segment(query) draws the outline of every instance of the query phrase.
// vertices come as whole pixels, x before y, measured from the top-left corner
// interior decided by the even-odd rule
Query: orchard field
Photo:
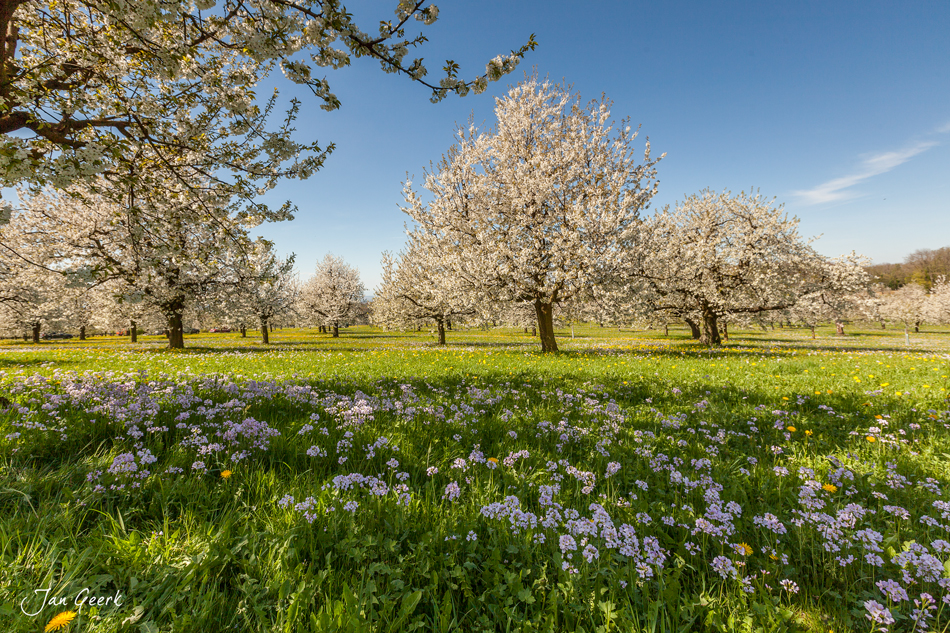
[[[0,630],[40,631],[61,611],[78,612],[65,631],[793,631],[948,630],[950,614],[950,329],[929,328],[905,341],[903,331],[848,328],[846,337],[800,329],[734,332],[720,349],[700,347],[679,328],[660,333],[585,326],[557,332],[561,353],[542,356],[536,340],[518,330],[450,332],[444,349],[428,334],[387,333],[368,327],[346,328],[337,340],[311,331],[278,330],[268,346],[236,334],[186,335],[184,350],[165,350],[163,337],[142,337],[137,345],[115,337],[0,346]]]

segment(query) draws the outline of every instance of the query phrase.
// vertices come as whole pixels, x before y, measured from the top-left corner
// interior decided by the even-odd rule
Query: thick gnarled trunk
[[[538,330],[541,341],[542,348],[542,352],[557,352],[558,349],[554,333],[553,322],[553,304],[537,301],[534,303],[538,324]]]
[[[137,325],[135,320],[130,320],[130,333],[131,343],[137,343]]]
[[[701,333],[700,342],[708,347],[719,346],[722,344],[718,327],[718,316],[713,310],[706,309],[703,314],[702,335]]]
[[[701,330],[699,326],[696,322],[691,319],[687,318],[685,321],[689,327],[691,332],[691,337],[696,340],[701,339]]]
[[[446,345],[446,333],[445,322],[440,318],[436,318],[438,335],[438,345],[442,346]]]
[[[32,326],[32,342],[39,343],[40,341],[41,323],[34,323]]]
[[[267,317],[261,317],[261,328],[262,340],[263,344],[269,344],[269,326]]]
[[[169,342],[168,349],[184,349],[183,324],[184,300],[178,299],[172,303],[165,305],[163,311],[167,321],[167,329],[166,333]]]

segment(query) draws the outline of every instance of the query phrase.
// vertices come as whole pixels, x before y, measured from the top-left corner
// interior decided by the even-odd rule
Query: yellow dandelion
[[[807,430],[804,432],[806,436],[810,436],[814,434],[813,433],[811,430]]]
[[[879,414],[878,414],[874,416],[875,418],[875,419],[879,420],[883,419],[883,416]]]
[[[220,473],[220,475],[223,479],[227,479],[231,477],[233,471],[229,470],[225,470]]]
[[[487,461],[497,464],[498,463],[498,459],[493,457],[489,457],[491,458],[487,458]]]
[[[867,436],[866,439],[867,441],[872,443],[877,441],[875,437],[873,436]]]
[[[779,560],[778,556],[774,555],[775,554],[770,554],[769,557],[770,559],[775,560]]]
[[[748,544],[744,543],[740,543],[736,545],[736,549],[741,555],[746,556],[751,554],[754,550]]]
[[[822,488],[826,491],[834,493],[838,490],[837,486],[834,485],[829,483],[822,486]]]
[[[794,432],[797,430],[796,427],[792,426],[788,426],[786,430],[790,432]]]
[[[61,629],[65,627],[76,617],[77,613],[73,611],[66,611],[58,614],[51,619],[44,629],[44,633],[47,633]]]

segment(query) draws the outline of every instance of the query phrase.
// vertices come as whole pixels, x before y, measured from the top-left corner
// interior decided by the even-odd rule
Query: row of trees
[[[91,207],[86,196],[45,193],[31,197],[21,192],[23,203],[5,232],[6,256],[0,256],[0,328],[9,333],[29,332],[38,341],[42,327],[78,331],[82,339],[89,329],[111,331],[128,329],[134,338],[138,328],[165,330],[172,348],[183,348],[186,325],[211,322],[242,329],[259,326],[265,343],[274,320],[301,322],[332,328],[336,336],[341,322],[354,319],[363,303],[364,289],[356,270],[330,254],[318,264],[314,275],[301,285],[293,269],[294,257],[278,258],[270,242],[248,236],[255,220],[239,213],[196,214],[162,199],[139,205],[117,205],[100,195]],[[164,214],[147,213],[162,204]],[[213,217],[214,222],[197,221]]]
[[[819,325],[834,323],[838,335],[844,335],[847,323],[861,322],[886,328],[889,323],[917,333],[923,324],[950,325],[950,283],[941,280],[928,292],[922,285],[910,284],[894,291],[880,284],[865,285],[853,284],[861,289],[851,293],[845,290],[854,280],[845,279],[838,292],[820,291],[801,295],[790,307],[767,310],[749,309],[750,304],[735,310],[714,310],[712,319],[717,339],[704,334],[704,322],[700,314],[655,302],[656,297],[642,287],[640,293],[623,295],[600,291],[578,300],[556,303],[553,312],[553,323],[559,327],[572,327],[576,323],[596,323],[601,325],[666,330],[672,325],[687,325],[695,339],[705,342],[720,341],[727,337],[729,325],[743,329],[798,327],[810,330],[813,339]],[[433,286],[422,287],[408,271],[414,269],[405,265],[408,261],[385,253],[383,283],[369,307],[371,322],[388,329],[412,329],[429,328],[436,333],[440,344],[445,344],[447,329],[470,327],[522,327],[536,336],[537,326],[535,310],[531,303],[472,301],[462,296],[454,303],[445,302]],[[712,305],[712,297],[691,291],[691,299]],[[853,276],[854,266],[837,268]]]
[[[646,218],[640,218],[657,190],[656,165],[647,140],[641,161],[632,147],[637,134],[625,120],[614,126],[606,98],[585,105],[565,87],[531,77],[495,102],[496,127],[481,132],[470,124],[457,130],[455,145],[424,174],[425,199],[406,181],[404,209],[413,222],[406,250],[397,257],[383,257],[384,278],[375,307],[383,322],[429,318],[440,324],[501,302],[533,309],[543,351],[557,351],[552,322],[556,311],[579,315],[595,313],[623,320],[674,318],[686,321],[706,345],[720,344],[719,322],[785,313],[794,308],[841,322],[855,297],[869,285],[863,259],[853,254],[833,259],[822,257],[797,232],[798,222],[758,194],[704,191]]]
[[[279,259],[268,242],[255,241],[246,256],[221,257],[219,266],[184,261],[174,279],[192,280],[176,287],[158,273],[168,268],[163,260],[151,274],[109,278],[105,283],[83,286],[75,278],[47,268],[56,260],[46,260],[43,266],[22,262],[17,274],[7,278],[7,289],[15,288],[18,299],[0,305],[0,328],[9,333],[30,333],[38,341],[42,328],[78,331],[81,339],[91,330],[129,330],[134,342],[137,329],[168,331],[171,345],[183,344],[183,338],[168,329],[166,297],[176,297],[176,318],[183,325],[226,325],[243,331],[259,325],[265,344],[274,323],[316,326],[339,337],[339,325],[369,319],[386,328],[419,328],[429,321],[437,331],[440,345],[446,343],[446,330],[456,326],[506,325],[537,329],[535,305],[522,301],[500,301],[474,287],[453,286],[451,296],[437,285],[439,269],[430,265],[438,260],[420,254],[421,243],[411,239],[406,251],[398,258],[383,254],[383,282],[369,305],[357,270],[329,254],[317,266],[313,276],[301,284],[292,269],[293,259]],[[814,292],[798,293],[792,305],[780,305],[790,291],[787,285],[776,296],[743,298],[742,294],[762,289],[738,274],[723,276],[723,254],[712,256],[717,249],[708,250],[704,260],[683,251],[682,244],[664,258],[658,248],[640,262],[648,282],[640,283],[635,294],[628,293],[631,286],[605,287],[555,304],[551,321],[565,325],[580,321],[614,325],[667,326],[674,322],[688,323],[695,337],[711,343],[728,322],[744,327],[794,323],[814,330],[819,323],[835,321],[841,334],[846,321],[892,322],[916,331],[922,323],[950,323],[950,283],[940,279],[928,292],[922,285],[909,284],[894,292],[880,285],[868,289],[855,262],[836,260],[826,262],[825,279],[811,280],[821,288]],[[683,236],[654,229],[651,234],[658,242],[679,243]],[[697,227],[689,222],[675,223],[695,237]],[[671,225],[668,212],[653,219],[659,224]],[[95,267],[95,256],[71,263]],[[732,230],[734,246],[738,248],[743,231]],[[782,233],[773,227],[765,233],[772,236]],[[730,199],[717,193],[719,204]],[[728,223],[718,222],[717,227],[726,231]],[[705,202],[712,205],[713,195],[708,193]],[[753,308],[770,303],[766,311]],[[31,226],[25,219],[17,226]]]

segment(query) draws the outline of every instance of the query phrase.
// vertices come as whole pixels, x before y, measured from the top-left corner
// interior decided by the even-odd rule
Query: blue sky
[[[451,145],[455,125],[473,116],[477,125],[492,125],[494,99],[534,69],[542,76],[569,82],[585,101],[605,95],[613,100],[612,115],[641,125],[640,143],[648,136],[655,155],[668,154],[658,165],[659,191],[648,213],[705,188],[739,190],[759,189],[800,219],[803,236],[823,235],[815,247],[828,256],[856,250],[877,262],[898,261],[915,249],[950,246],[950,2],[935,2],[655,2],[442,0],[439,21],[423,31],[430,40],[420,51],[433,77],[439,78],[445,58],[459,62],[465,79],[482,73],[487,59],[521,46],[533,32],[539,44],[515,73],[490,86],[486,93],[430,104],[428,90],[400,76],[384,74],[373,60],[357,58],[349,68],[325,72],[343,106],[329,114],[288,82],[276,81],[283,97],[299,96],[305,103],[297,138],[337,144],[325,167],[308,181],[283,183],[265,198],[276,205],[289,198],[300,207],[295,220],[258,229],[284,253],[296,252],[298,269],[305,279],[325,253],[332,252],[358,267],[369,289],[378,284],[380,252],[400,250],[404,241],[401,184],[408,173],[417,177]],[[391,19],[395,2],[376,0],[347,5],[368,32],[381,19]]]

